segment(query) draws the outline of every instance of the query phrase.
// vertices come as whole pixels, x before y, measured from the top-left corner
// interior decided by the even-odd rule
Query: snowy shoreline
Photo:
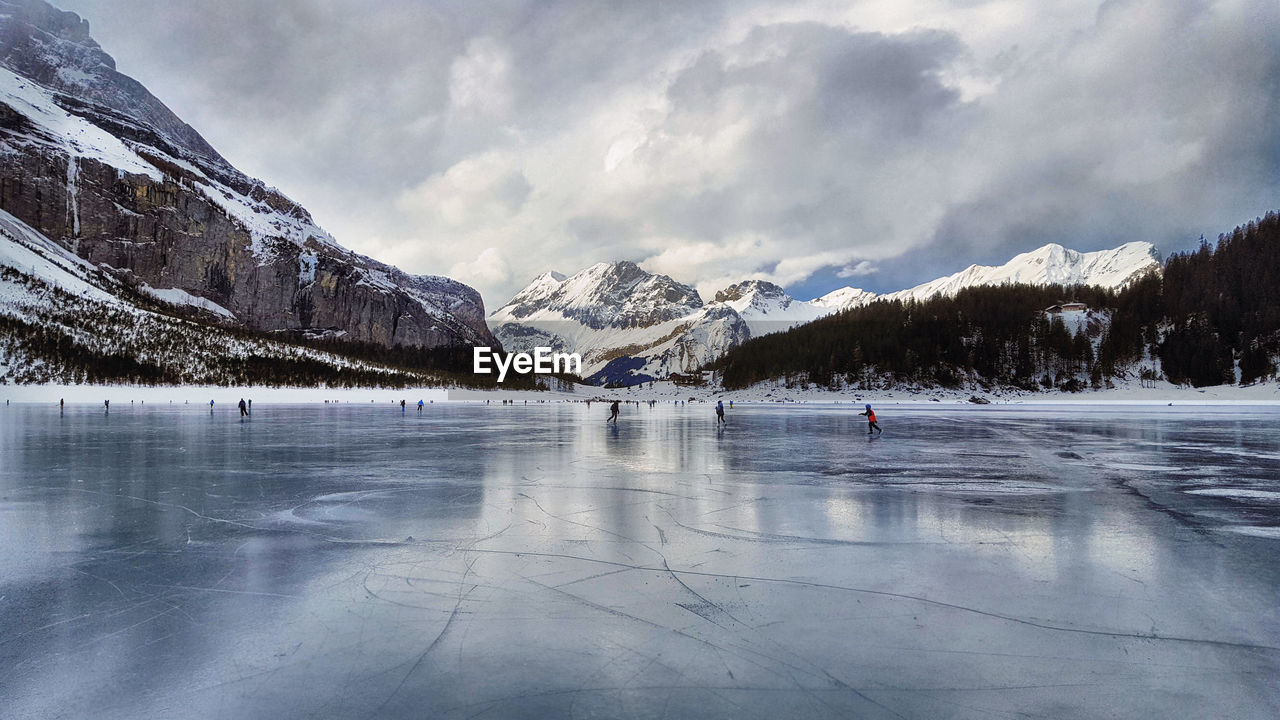
[[[1162,382],[1146,389],[1133,384],[1106,390],[1090,390],[1077,393],[927,389],[841,390],[787,388],[780,383],[768,383],[741,390],[726,391],[713,387],[676,386],[669,382],[656,382],[652,386],[611,389],[580,384],[574,392],[552,391],[490,390],[432,387],[394,388],[302,388],[251,386],[9,385],[0,387],[0,398],[11,404],[57,404],[61,399],[70,404],[102,404],[105,399],[120,407],[131,402],[163,404],[234,405],[242,397],[260,404],[387,403],[452,403],[513,401],[519,403],[551,403],[611,399],[666,403],[677,401],[709,402],[717,399],[738,404],[828,404],[869,403],[883,405],[959,405],[975,407],[1052,405],[1059,406],[1102,406],[1233,405],[1280,406],[1280,385],[1270,382],[1244,387],[1224,385],[1198,389],[1178,387]],[[990,404],[972,403],[971,396],[988,400]]]

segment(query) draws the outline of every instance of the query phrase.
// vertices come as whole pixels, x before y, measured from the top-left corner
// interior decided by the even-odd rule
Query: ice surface
[[[555,717],[1166,718],[1186,717],[1274,718],[1280,706],[1280,513],[1270,498],[1196,490],[1280,490],[1278,410],[1001,408],[877,408],[885,436],[869,439],[851,407],[737,407],[719,432],[708,405],[624,407],[619,427],[605,427],[606,405],[428,405],[422,416],[389,403],[260,407],[244,422],[231,406],[131,405],[116,395],[111,408],[0,406],[0,702],[5,718]]]

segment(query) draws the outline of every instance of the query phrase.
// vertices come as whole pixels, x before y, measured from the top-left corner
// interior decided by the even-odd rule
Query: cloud
[[[505,283],[511,281],[511,272],[508,264],[498,248],[490,247],[485,249],[473,260],[469,262],[456,263],[449,268],[448,275],[464,282],[486,285]]]
[[[877,270],[876,266],[867,260],[862,260],[850,266],[843,267],[837,271],[836,276],[840,278],[850,278],[864,276],[874,274]]]
[[[425,219],[439,232],[453,234],[470,231],[486,226],[502,225],[518,214],[533,189],[520,168],[519,159],[501,152],[489,152],[466,158],[441,173],[402,193],[397,202],[397,208],[409,215]]]
[[[472,39],[467,46],[465,54],[456,58],[450,66],[449,93],[452,110],[464,115],[501,116],[509,112],[512,100],[509,85],[509,62],[503,49],[490,37]]]
[[[61,5],[88,17],[103,47],[235,163],[295,196],[345,245],[420,273],[450,273],[480,288],[490,309],[501,304],[525,282],[550,268],[571,272],[597,261],[630,259],[713,294],[717,285],[754,277],[825,293],[811,282],[857,278],[868,289],[893,291],[980,262],[997,262],[1051,240],[1086,251],[1144,238],[1174,251],[1275,207],[1280,184],[1280,6],[1269,0],[1060,0],[1038,4],[993,0],[866,0],[856,3],[745,0],[666,4],[515,0],[492,3],[225,0],[214,4],[64,0]]]

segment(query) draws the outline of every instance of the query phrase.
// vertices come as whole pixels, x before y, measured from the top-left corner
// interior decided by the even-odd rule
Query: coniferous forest
[[[1013,285],[969,288],[956,295],[915,303],[881,301],[850,310],[784,332],[752,339],[708,367],[719,372],[726,389],[736,389],[770,379],[837,387],[931,386],[1077,390],[1106,387],[1117,379],[1166,380],[1176,384],[1200,387],[1229,383],[1252,384],[1275,376],[1280,344],[1280,215],[1272,212],[1190,252],[1170,256],[1161,275],[1152,273],[1118,291],[1087,287]],[[1088,313],[1054,314],[1045,310],[1064,301],[1086,303]]]
[[[30,296],[41,301],[12,315],[0,313],[0,385],[43,383],[96,384],[119,383],[154,385],[202,384],[228,386],[361,387],[455,386],[496,387],[495,377],[472,374],[470,345],[433,348],[389,347],[334,338],[309,337],[301,333],[261,332],[224,323],[206,323],[183,308],[159,302],[99,279],[131,303],[111,304],[75,295],[15,268],[0,266],[0,279],[22,286]],[[551,382],[512,372],[503,386],[510,389],[539,389],[549,387]]]

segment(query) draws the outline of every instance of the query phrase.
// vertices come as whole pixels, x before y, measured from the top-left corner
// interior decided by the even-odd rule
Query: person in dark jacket
[[[238,404],[241,418],[248,415],[246,402],[242,397]]]
[[[612,422],[616,425],[620,409],[620,402],[616,400],[611,403],[611,413],[609,417],[605,423]]]

